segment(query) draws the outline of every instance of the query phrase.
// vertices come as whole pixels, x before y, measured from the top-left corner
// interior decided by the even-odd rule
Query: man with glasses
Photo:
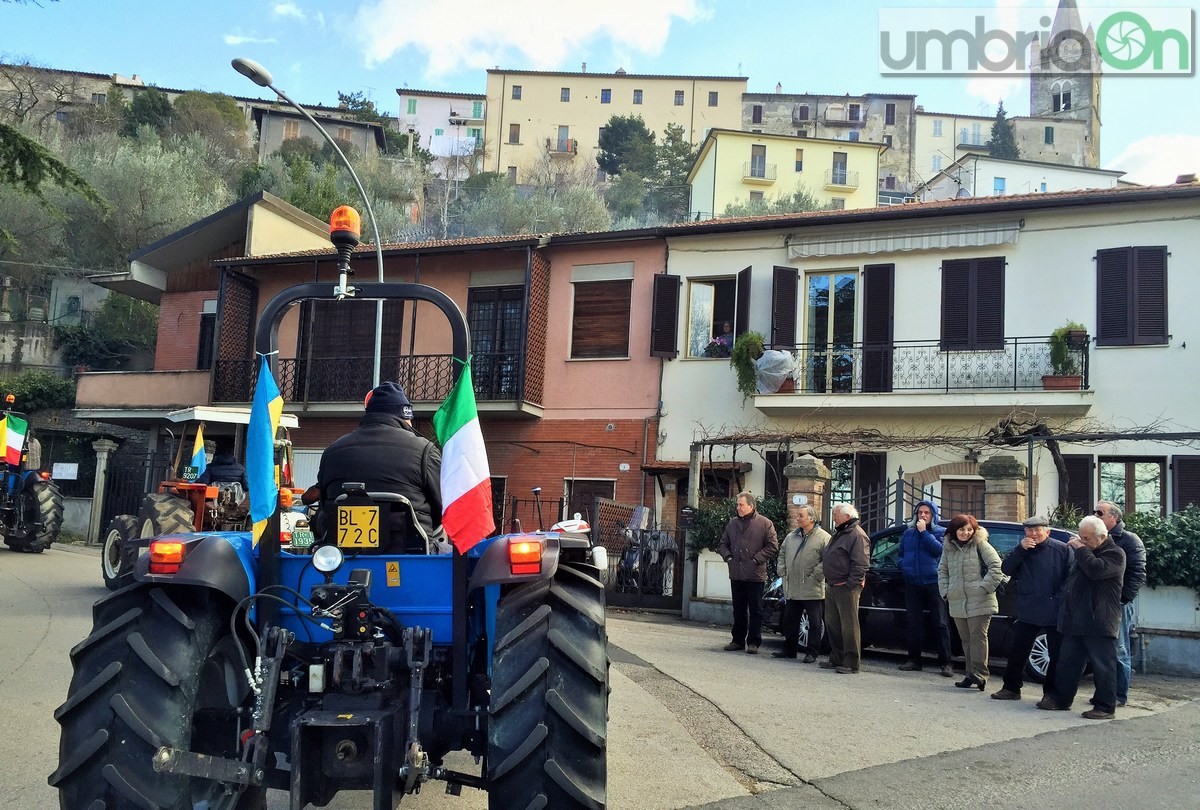
[[[1124,706],[1128,700],[1128,692],[1132,676],[1132,661],[1130,641],[1130,629],[1134,619],[1134,600],[1146,580],[1146,553],[1143,541],[1137,534],[1126,529],[1121,508],[1110,501],[1099,501],[1095,506],[1094,515],[1103,521],[1110,537],[1126,554],[1126,563],[1121,594],[1122,613],[1118,638],[1118,661],[1116,691],[1117,706]]]

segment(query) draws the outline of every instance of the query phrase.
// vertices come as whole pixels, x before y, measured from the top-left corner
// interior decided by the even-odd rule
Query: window
[[[567,514],[560,519],[570,518],[578,512],[593,525],[598,525],[598,516],[595,511],[595,500],[600,499],[607,499],[611,500],[615,498],[615,480],[605,480],[565,479]]]
[[[1097,251],[1097,346],[1166,344],[1168,340],[1167,319],[1167,248],[1163,246],[1151,247],[1129,247]]]
[[[714,91],[710,91],[708,94],[708,107],[718,107],[718,92]]]
[[[519,387],[520,353],[523,336],[522,315],[524,288],[520,285],[497,287],[477,287],[469,289],[467,300],[467,318],[471,336],[473,386],[481,399],[516,399]]]
[[[605,170],[598,168],[597,169],[596,179],[598,183],[603,183],[607,181],[607,174]]]
[[[751,152],[749,170],[750,168],[749,176],[755,178],[764,178],[767,176],[766,165],[766,145],[752,145]]]
[[[66,111],[60,110],[55,112],[55,120],[60,123],[66,123],[69,119],[69,115]]]
[[[765,476],[763,493],[765,497],[780,498],[787,498],[787,479],[784,474],[784,470],[792,460],[794,454],[789,451],[773,451],[767,450],[765,454]]]
[[[468,136],[476,141],[477,146],[482,139],[482,128],[468,128]]]
[[[941,171],[942,165],[942,155],[933,155],[932,160],[931,167],[934,172],[937,172]]]
[[[632,103],[635,105],[641,105],[643,102],[643,90],[639,89],[633,89],[633,99]]]
[[[889,174],[885,179],[885,189],[892,190],[896,189],[896,176]]]
[[[1002,349],[1004,344],[1004,256],[976,259],[948,260],[942,262],[941,347],[942,351],[985,350]]]
[[[830,180],[833,184],[844,185],[848,182],[847,153],[843,152],[833,152]]]
[[[480,119],[484,116],[482,112],[483,106],[483,101],[472,101],[472,119]]]
[[[891,148],[893,144],[893,136],[889,134],[883,136],[883,142],[887,147]]]
[[[1047,190],[1047,184],[1044,180],[1040,184],[1040,189],[1038,189],[1042,192],[1046,192]]]
[[[517,179],[517,166],[507,166],[507,174],[508,178],[511,182],[516,183]]]
[[[1173,484],[1173,504],[1172,511],[1179,511],[1184,509],[1189,505],[1195,505],[1200,506],[1200,456],[1192,455],[1176,455],[1172,457],[1171,465]]]
[[[1002,177],[994,177],[993,188],[993,195],[1001,195],[1005,194],[1006,184],[1006,178]]]
[[[1073,83],[1068,80],[1058,80],[1052,84],[1052,108],[1053,112],[1063,112],[1071,109]]]
[[[852,390],[855,374],[853,350],[857,304],[857,269],[809,273],[805,277],[804,300],[802,304],[804,312],[804,341],[812,354],[804,365],[804,390],[812,393],[847,392]]]
[[[982,145],[982,125],[978,122],[974,122],[971,127],[971,143],[974,145]]]
[[[1044,143],[1048,145],[1054,145],[1054,126],[1046,126],[1044,129]]]
[[[759,204],[763,203],[764,198],[764,194],[760,191],[749,191],[749,200],[751,204]]]
[[[809,134],[807,130],[797,130],[797,136],[803,138],[808,138]]]
[[[861,121],[861,104],[852,103],[848,105],[848,120],[854,122]]]
[[[932,123],[932,137],[942,137],[943,133],[943,123],[942,119],[934,119]]]
[[[417,99],[413,98],[407,99],[407,105],[406,109],[408,115],[415,115],[417,112]]]
[[[97,106],[104,105],[106,101],[106,94],[100,93],[93,93],[91,96],[91,100],[92,104]]]
[[[629,354],[629,337],[632,278],[632,265],[614,265],[623,268],[628,267],[629,278],[573,282],[574,302],[572,321],[570,357],[574,359],[605,358],[627,358]],[[605,266],[599,265],[588,268],[573,267],[573,277],[582,278],[603,273]],[[590,273],[580,273],[584,270],[594,271]]]
[[[845,197],[832,197],[830,200],[830,210],[845,210]]]
[[[574,152],[574,145],[570,139],[569,126],[565,125],[559,125],[557,131],[557,141],[555,145],[555,151],[562,153],[569,153]]]
[[[688,318],[688,343],[687,356],[692,357],[706,357],[705,349],[713,339],[723,334],[723,324],[727,322],[736,325],[736,314],[737,282],[734,277],[699,281],[691,281],[689,285]]]
[[[969,144],[968,135],[968,131],[966,127],[960,128],[959,139],[959,144]]]
[[[804,149],[795,149],[795,171],[799,172],[803,171],[803,163]]]
[[[336,139],[340,141],[349,142],[352,138],[352,130],[348,127],[338,126],[336,132]]]
[[[570,87],[563,87],[560,91],[560,102],[570,102]]]
[[[796,119],[800,121],[808,121],[810,116],[809,107],[807,104],[802,104],[797,107],[796,114]]]
[[[434,133],[435,136],[442,136],[446,133],[445,132],[443,128],[435,128]]]
[[[516,144],[520,143],[520,124],[515,123],[511,123],[509,129],[509,135],[508,142],[511,144]]]
[[[298,138],[300,134],[300,126],[299,121],[289,120],[284,122],[284,140],[288,140]]]
[[[1161,516],[1165,508],[1164,459],[1150,458],[1101,458],[1099,460],[1099,500],[1105,500],[1117,504],[1125,513],[1146,512]]]
[[[684,90],[678,90],[674,92],[674,106],[684,106]]]
[[[896,122],[896,103],[887,103],[885,106],[885,125],[894,125]]]
[[[199,335],[196,370],[211,370],[215,354],[215,344],[217,300],[205,300],[202,305],[202,311],[199,326]]]
[[[860,134],[858,131],[851,131],[849,134],[849,140],[852,142],[858,142]]]
[[[602,89],[600,96],[600,104],[611,104],[611,89]]]
[[[521,100],[522,96],[522,85],[512,85],[512,91],[511,98],[514,100]]]

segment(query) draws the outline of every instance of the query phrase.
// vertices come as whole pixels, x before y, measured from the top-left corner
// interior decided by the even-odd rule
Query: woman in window
[[[998,612],[998,602],[995,592],[1006,578],[1001,571],[1001,557],[989,543],[987,530],[971,515],[959,514],[950,521],[945,534],[944,550],[939,563],[938,584],[940,594],[948,603],[949,613],[954,622],[962,643],[965,660],[965,677],[954,685],[960,688],[975,688],[983,692],[988,675],[988,633],[991,617]]]
[[[734,343],[734,336],[732,326],[729,321],[723,322],[721,334],[714,336],[706,348],[705,355],[711,357],[729,357]]]

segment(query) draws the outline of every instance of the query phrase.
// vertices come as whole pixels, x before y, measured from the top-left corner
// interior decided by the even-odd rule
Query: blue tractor
[[[247,531],[168,534],[153,539],[137,561],[132,582],[94,605],[94,630],[71,653],[74,671],[67,699],[55,713],[61,727],[60,764],[49,778],[64,808],[265,809],[269,790],[287,791],[291,808],[326,805],[340,790],[370,791],[374,810],[387,810],[434,779],[456,796],[465,787],[486,790],[491,808],[606,808],[606,755],[609,682],[605,599],[595,552],[587,536],[553,531],[493,536],[462,553],[438,554],[408,538],[376,534],[374,547],[335,527],[308,548],[281,549],[277,510],[256,546]],[[467,360],[468,326],[454,301],[433,287],[405,283],[359,284],[359,298],[428,301],[441,309],[452,326],[454,358]],[[405,507],[395,496],[347,484],[328,525],[395,525],[385,513]],[[344,284],[302,283],[275,296],[260,315],[256,349],[272,358],[280,319],[299,300],[341,298]],[[472,754],[477,767],[451,768],[445,757],[460,750]]]
[[[56,541],[63,523],[64,505],[61,493],[48,474],[41,471],[40,446],[33,434],[25,415],[11,410],[16,398],[11,393],[5,397],[5,408],[0,417],[4,438],[0,443],[0,467],[3,486],[0,492],[0,531],[6,544],[16,552],[41,553]]]

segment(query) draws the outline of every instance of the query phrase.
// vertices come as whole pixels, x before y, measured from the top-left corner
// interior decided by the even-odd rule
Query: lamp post
[[[454,164],[454,172],[452,180],[453,185],[454,199],[457,203],[457,191],[459,179],[461,140],[461,129],[465,122],[456,112],[451,111],[447,122],[454,128],[455,134],[452,147],[455,159]],[[448,238],[448,208],[450,200],[450,181],[448,178],[447,186],[444,196],[443,225],[443,238]]]
[[[234,58],[231,64],[234,69],[258,85],[272,90],[281,99],[302,114],[318,131],[330,145],[349,173],[362,199],[370,221],[374,237],[377,266],[377,279],[379,283],[384,283],[384,268],[380,236],[372,205],[360,180],[349,161],[336,142],[315,118],[305,109],[293,100],[282,90],[274,86],[272,74],[263,67],[254,61],[243,58]],[[383,301],[378,299],[376,310],[375,344],[374,343],[372,387],[377,387],[380,383],[382,326],[383,318]]]

